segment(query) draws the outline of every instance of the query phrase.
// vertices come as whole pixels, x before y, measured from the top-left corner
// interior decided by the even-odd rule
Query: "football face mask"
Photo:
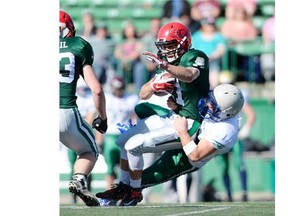
[[[211,119],[214,121],[218,122],[221,120],[219,116],[221,114],[221,110],[216,101],[213,95],[213,91],[208,92],[208,96],[204,98],[201,98],[198,103],[198,109],[199,113],[203,118],[207,119]]]

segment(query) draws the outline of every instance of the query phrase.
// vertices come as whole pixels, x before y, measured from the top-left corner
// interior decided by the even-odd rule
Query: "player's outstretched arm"
[[[143,55],[145,55],[147,59],[153,63],[158,67],[160,67],[171,74],[176,78],[184,82],[191,82],[197,78],[199,76],[200,72],[197,68],[191,67],[189,67],[175,66],[161,59],[156,55],[150,52],[144,50]]]

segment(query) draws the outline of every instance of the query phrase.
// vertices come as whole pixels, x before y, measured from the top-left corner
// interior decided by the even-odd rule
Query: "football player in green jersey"
[[[59,126],[60,142],[68,148],[74,151],[78,156],[74,166],[74,174],[69,185],[69,191],[74,194],[80,197],[87,206],[99,206],[99,203],[95,195],[89,192],[87,188],[87,178],[93,169],[99,154],[92,127],[102,133],[105,133],[107,129],[107,122],[105,96],[102,88],[92,68],[93,58],[93,51],[91,45],[81,37],[75,36],[76,31],[72,20],[69,14],[61,10],[60,9],[59,44],[59,53],[60,57],[59,68],[60,78],[59,83],[60,87],[59,98],[59,105],[60,111]],[[78,109],[76,101],[77,100],[76,91],[77,82],[80,76],[82,77],[91,90],[95,107],[98,113],[98,117],[93,122],[91,127],[81,116]]]
[[[97,193],[96,196],[103,199],[122,199],[121,205],[135,205],[142,200],[141,188],[146,187],[165,182],[182,174],[189,172],[193,169],[181,147],[180,141],[177,132],[172,124],[179,115],[187,118],[188,124],[188,131],[190,136],[195,136],[201,123],[202,118],[198,112],[197,104],[199,100],[207,95],[210,87],[209,82],[209,60],[205,53],[197,49],[191,48],[192,38],[190,31],[185,25],[179,22],[170,22],[161,27],[158,33],[156,43],[158,50],[157,55],[146,51],[142,53],[150,61],[155,64],[160,72],[167,73],[171,76],[165,79],[160,75],[156,76],[142,86],[139,95],[141,99],[148,99],[154,94],[162,93],[166,91],[170,93],[176,103],[180,105],[174,112],[165,117],[157,115],[153,115],[147,118],[137,121],[137,125],[129,129],[120,136],[116,142],[121,149],[121,159],[120,163],[121,169],[120,181],[117,187],[102,193]],[[161,152],[166,151],[151,167],[147,168],[149,174],[143,174],[143,153],[148,152]],[[167,167],[159,173],[158,166],[164,167],[161,162],[170,161],[172,157],[175,163],[170,163],[171,167]],[[154,177],[144,179],[145,175]],[[171,80],[175,77],[175,81]]]

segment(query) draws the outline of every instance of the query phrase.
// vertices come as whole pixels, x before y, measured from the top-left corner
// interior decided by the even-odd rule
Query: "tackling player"
[[[163,151],[176,148],[180,151],[178,136],[173,124],[178,115],[186,117],[188,122],[188,129],[190,136],[196,133],[201,123],[202,119],[198,112],[197,107],[199,99],[207,95],[209,90],[209,60],[204,52],[191,48],[192,39],[190,31],[184,24],[177,22],[170,22],[160,28],[155,43],[158,49],[158,56],[146,51],[142,53],[147,56],[147,59],[155,64],[160,71],[168,72],[173,77],[177,79],[175,89],[168,78],[166,83],[163,79],[153,78],[150,81],[143,85],[139,94],[141,99],[148,99],[154,94],[159,92],[168,91],[173,95],[173,98],[179,106],[172,115],[165,117],[154,115],[138,121],[136,126],[131,128],[120,136],[116,143],[121,149],[121,159],[120,163],[121,171],[120,181],[117,187],[102,193],[97,193],[96,196],[103,199],[122,199],[122,205],[135,205],[142,200],[141,186],[141,182],[143,166],[143,154],[132,153],[126,150],[132,150],[138,146],[143,147],[147,143],[157,146],[159,151]],[[170,158],[172,154],[167,154],[162,156]],[[158,145],[160,143],[164,145]]]
[[[198,108],[199,112],[204,119],[199,130],[196,138],[194,140],[187,132],[187,119],[184,117],[178,117],[173,124],[181,141],[183,149],[181,153],[177,150],[171,150],[164,153],[165,154],[168,152],[174,153],[174,157],[169,158],[167,157],[156,160],[153,165],[143,171],[142,187],[147,187],[162,183],[174,177],[177,172],[179,176],[188,172],[194,172],[200,168],[213,158],[228,152],[236,143],[238,135],[238,130],[240,123],[240,118],[238,114],[242,108],[244,103],[244,98],[242,93],[236,86],[229,84],[222,84],[209,92],[208,96],[203,98],[199,101]],[[179,161],[176,166],[174,164],[178,157],[184,153],[189,158],[181,157],[181,164]]]
[[[162,183],[174,177],[175,171],[178,172],[178,176],[185,173],[197,171],[209,161],[213,158],[226,153],[230,151],[235,144],[238,138],[238,131],[240,123],[239,113],[243,107],[244,99],[242,92],[235,86],[230,84],[223,84],[210,91],[208,95],[200,100],[198,104],[198,109],[200,114],[204,119],[200,127],[199,133],[195,139],[192,138],[188,132],[188,122],[186,117],[177,116],[173,124],[181,143],[180,145],[181,151],[177,150],[170,150],[165,152],[164,155],[168,152],[174,153],[174,157],[161,157],[154,162],[151,166],[144,170],[143,169],[142,187],[147,187]],[[132,189],[128,187],[120,192],[129,194]],[[170,100],[170,107],[174,108],[178,106],[175,102],[173,104]],[[157,151],[157,147],[150,148],[151,152]],[[109,205],[117,203],[115,202],[105,202]],[[118,202],[117,204],[123,204],[123,202]],[[180,164],[179,157],[181,157],[181,162]],[[181,169],[183,173],[179,172]]]
[[[59,105],[60,111],[59,126],[60,142],[68,148],[74,151],[79,156],[75,162],[74,169],[74,173],[72,180],[69,184],[69,191],[74,194],[80,197],[87,206],[99,206],[99,203],[94,194],[90,193],[87,188],[87,177],[91,172],[98,158],[99,152],[95,140],[94,133],[91,127],[80,115],[76,102],[77,99],[76,92],[77,81],[81,75],[91,90],[95,107],[98,113],[98,117],[94,120],[92,124],[95,129],[102,133],[105,133],[107,129],[107,121],[105,100],[105,96],[102,88],[92,68],[93,58],[93,51],[91,45],[86,41],[80,37],[75,36],[76,31],[72,20],[69,14],[61,10],[60,11],[59,42],[59,47],[60,51],[59,56],[60,57],[59,68],[60,77],[59,84],[60,88],[59,97]]]

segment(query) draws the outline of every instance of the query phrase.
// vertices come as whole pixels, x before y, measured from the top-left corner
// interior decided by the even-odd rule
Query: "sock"
[[[135,180],[130,179],[130,186],[134,188],[141,188],[141,179]]]
[[[227,192],[228,198],[232,198],[231,191],[230,180],[229,175],[225,174],[223,177],[225,186]]]
[[[241,186],[244,193],[247,193],[247,179],[246,170],[240,170],[240,174]]]
[[[121,169],[120,181],[125,184],[128,185],[130,185],[130,176],[129,171],[125,171]]]

